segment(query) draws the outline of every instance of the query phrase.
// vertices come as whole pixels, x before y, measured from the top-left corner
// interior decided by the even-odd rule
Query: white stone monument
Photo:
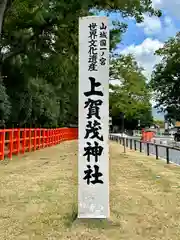
[[[79,145],[78,168],[78,218],[109,218],[110,211],[109,210],[109,147],[108,143],[109,129],[109,26],[107,17],[100,17],[91,16],[87,17],[79,18],[79,127]]]

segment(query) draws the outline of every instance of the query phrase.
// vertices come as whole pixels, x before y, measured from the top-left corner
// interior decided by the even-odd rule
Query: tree
[[[126,56],[120,56],[112,60],[111,64],[110,73],[111,79],[119,80],[119,86],[117,85],[114,86],[110,84],[111,91],[110,94],[110,112],[112,117],[116,117],[122,112],[124,113],[127,125],[132,128],[137,127],[139,119],[141,122],[141,126],[151,125],[152,121],[152,116],[150,100],[151,96],[149,89],[146,83],[146,79],[142,73],[142,69],[138,67],[137,63],[132,55],[128,55]]]
[[[2,29],[0,43],[0,72],[2,76],[2,83],[5,89],[4,93],[9,101],[9,108],[3,108],[5,110],[11,108],[10,114],[8,112],[0,117],[9,116],[9,121],[6,120],[6,124],[10,126],[12,122],[23,125],[28,124],[34,124],[44,126],[68,124],[72,122],[77,122],[78,88],[78,17],[89,15],[91,9],[104,10],[108,13],[114,11],[120,11],[125,16],[134,16],[138,22],[143,21],[143,12],[148,12],[159,16],[159,12],[154,10],[150,1],[142,0],[133,1],[129,0],[117,0],[113,1],[107,0],[87,0],[89,1],[79,0],[62,1],[54,0],[3,0],[4,11],[0,11]],[[114,27],[111,31],[110,35],[111,43],[111,49],[114,49],[121,38],[121,33],[125,32],[126,26],[121,23],[114,23]]]
[[[157,106],[155,107],[160,107],[162,111],[167,112],[166,117],[170,120],[175,119],[180,120],[180,33],[177,33],[176,37],[171,38],[166,42],[162,48],[156,51],[156,55],[160,56],[162,59],[160,63],[155,66],[155,70],[153,72],[151,82],[151,86],[153,89],[155,93],[155,97],[157,102]]]
[[[160,120],[154,120],[153,124],[154,122],[154,124],[159,126],[160,128],[164,128],[164,121]]]
[[[11,106],[9,99],[9,96],[7,95],[6,88],[4,85],[3,80],[1,74],[2,68],[2,56],[1,52],[2,52],[1,44],[2,26],[3,28],[4,17],[7,7],[9,7],[11,3],[11,1],[9,0],[1,0],[0,5],[0,127],[4,127],[5,125],[5,120],[6,122],[9,118]]]

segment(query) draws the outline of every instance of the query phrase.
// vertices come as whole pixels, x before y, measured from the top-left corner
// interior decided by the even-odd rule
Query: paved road
[[[173,141],[169,141],[171,140],[168,138],[166,139],[168,140],[166,144],[167,145],[158,146],[158,154],[159,158],[166,160],[166,148],[169,147],[173,147]],[[180,165],[180,150],[173,149],[169,149],[169,160],[174,163]],[[155,144],[150,144],[149,150],[150,154],[155,155],[156,155],[155,148]],[[148,153],[147,152],[147,145],[146,143],[142,143],[142,152]],[[130,146],[130,139],[137,140],[141,139],[137,137],[126,137],[128,140],[128,146]],[[140,150],[140,143],[138,142],[136,142],[136,146],[137,150]],[[159,141],[160,138],[156,138],[156,142],[157,144],[161,143]],[[121,135],[119,134],[110,134],[113,136],[117,136],[121,137]],[[132,146],[134,149],[134,141],[132,141]]]
[[[180,165],[180,150],[173,149],[169,149],[169,160],[174,163]],[[166,146],[165,146],[161,145],[163,146],[158,146],[158,154],[159,158],[165,159],[166,161]],[[152,145],[150,144],[149,150],[150,154],[155,155],[156,155],[155,149],[155,145],[153,143]],[[147,145],[146,143],[142,143],[142,151],[146,153],[147,153]],[[139,142],[135,145],[137,145],[137,149],[140,149],[140,144]]]

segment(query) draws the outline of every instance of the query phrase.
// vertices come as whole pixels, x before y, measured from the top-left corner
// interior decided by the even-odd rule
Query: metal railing
[[[119,136],[112,134],[111,133],[109,139],[118,142],[122,145],[124,146],[124,152],[126,151],[126,147],[136,151],[142,152],[146,154],[148,156],[152,155],[156,157],[156,159],[161,159],[166,160],[167,164],[172,163],[176,163],[174,164],[180,165],[180,149],[167,145],[162,145],[149,142],[144,142],[140,140],[134,139],[136,138],[127,137],[127,138]]]

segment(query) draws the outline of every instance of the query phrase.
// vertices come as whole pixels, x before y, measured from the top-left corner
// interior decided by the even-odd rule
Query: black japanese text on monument
[[[97,24],[95,23],[91,23],[89,26],[89,37],[88,35],[89,41],[88,40],[89,46],[89,52],[88,50],[89,57],[88,62],[89,64],[88,71],[97,71],[97,57],[98,59],[97,50],[98,50],[97,47]]]
[[[90,85],[90,90],[86,92],[83,94],[87,97],[87,101],[85,101],[84,108],[87,109],[87,121],[84,138],[87,139],[86,145],[84,148],[84,152],[83,156],[86,156],[87,162],[88,162],[87,169],[84,171],[85,175],[83,179],[86,180],[88,185],[91,184],[102,184],[104,183],[102,179],[98,179],[103,177],[103,176],[98,165],[97,165],[99,161],[99,156],[101,156],[103,152],[104,147],[100,144],[103,142],[103,136],[101,132],[102,127],[101,126],[101,121],[100,108],[104,101],[100,98],[102,98],[103,94],[102,90],[97,90],[101,87],[101,83],[97,82],[95,78],[91,77],[89,77]],[[96,101],[94,98],[95,96],[98,97]],[[89,139],[93,140],[93,142],[88,141]],[[92,164],[95,160],[95,165],[94,163],[92,167]]]
[[[89,26],[89,52],[88,50],[89,58],[88,79],[90,88],[84,93],[86,100],[84,104],[84,108],[87,109],[87,122],[85,130],[85,134],[84,139],[87,139],[86,144],[84,147],[84,152],[83,156],[85,156],[87,161],[86,169],[84,171],[85,175],[83,179],[87,182],[87,185],[92,184],[102,184],[104,183],[102,179],[104,175],[100,171],[99,162],[99,158],[103,152],[103,147],[101,143],[103,142],[103,136],[101,130],[102,129],[101,124],[101,118],[100,109],[103,102],[103,94],[102,87],[101,83],[97,81],[93,74],[94,71],[98,71],[98,66],[97,43],[98,33],[97,28],[98,28],[97,24],[92,22]],[[88,141],[92,139],[94,141]]]
[[[105,55],[105,51],[107,51],[107,26],[102,22],[100,26],[100,37],[99,35],[100,39],[100,63],[101,65],[105,65],[107,64],[107,60]]]

